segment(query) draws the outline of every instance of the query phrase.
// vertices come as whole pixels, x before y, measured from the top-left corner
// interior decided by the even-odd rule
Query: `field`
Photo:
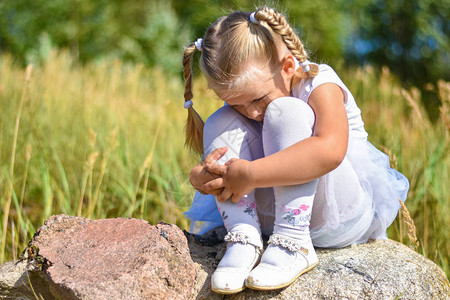
[[[154,224],[163,221],[176,224],[184,230],[190,225],[183,215],[190,205],[194,192],[188,181],[189,169],[201,159],[184,148],[184,124],[187,112],[183,109],[183,85],[180,77],[169,77],[157,69],[149,69],[140,65],[127,65],[117,61],[106,61],[79,66],[64,52],[52,54],[46,62],[25,70],[16,66],[8,56],[0,56],[0,204],[2,209],[0,217],[1,246],[0,251],[0,263],[17,258],[35,231],[52,214],[64,214],[93,218],[130,217],[143,218]],[[377,70],[367,67],[358,69],[338,69],[341,76],[354,95],[362,111],[370,141],[391,156],[392,165],[409,178],[411,186],[406,204],[410,217],[403,211],[389,229],[389,237],[408,245],[437,263],[449,275],[450,232],[447,227],[450,222],[449,175],[450,83],[441,81],[430,87],[438,89],[441,103],[439,119],[431,121],[423,107],[420,92],[416,89],[404,90],[387,69]],[[222,104],[206,87],[206,81],[200,77],[194,80],[194,99],[196,107],[204,119]]]

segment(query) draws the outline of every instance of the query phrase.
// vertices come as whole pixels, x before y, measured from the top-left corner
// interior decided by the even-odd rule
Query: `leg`
[[[222,259],[212,277],[212,287],[213,291],[224,294],[230,294],[240,292],[244,287],[244,281],[248,274],[259,259],[262,247],[261,234],[255,200],[255,191],[242,198],[240,202],[235,204],[230,201],[222,202],[216,202],[228,233],[224,240],[229,242],[226,253]],[[238,158],[252,160],[262,156],[261,132],[260,124],[250,120],[241,115],[229,106],[224,106],[212,115],[205,124],[204,135],[205,155],[219,147],[228,146],[228,152],[217,163],[223,164],[231,158]]]
[[[262,257],[261,263],[250,274],[246,282],[247,286],[256,289],[268,290],[280,288],[287,286],[300,275],[317,264],[317,257],[311,242],[309,228],[312,208],[318,180],[299,185],[273,187],[276,201],[275,208],[275,216],[274,233],[269,240],[269,245]],[[274,100],[267,108],[264,121],[263,136],[264,153],[266,156],[282,150],[312,135],[315,117],[311,108],[301,100],[294,98],[287,97]]]

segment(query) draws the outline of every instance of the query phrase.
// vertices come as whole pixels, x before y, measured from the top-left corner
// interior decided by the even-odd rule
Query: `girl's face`
[[[290,61],[286,69],[286,63],[273,75],[268,66],[261,67],[252,81],[246,85],[244,91],[237,93],[232,93],[225,91],[216,91],[217,95],[224,101],[240,113],[246,117],[258,121],[263,121],[267,106],[274,100],[281,97],[290,96],[290,82],[295,71],[295,64],[292,59],[292,67]]]

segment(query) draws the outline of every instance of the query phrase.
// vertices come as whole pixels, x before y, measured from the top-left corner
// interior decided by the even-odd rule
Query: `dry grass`
[[[408,229],[407,236],[410,242],[414,245],[414,249],[417,251],[419,248],[419,244],[416,233],[416,228],[413,219],[412,219],[408,210],[405,204],[399,199],[400,207],[401,205],[400,214],[400,219],[407,225]]]

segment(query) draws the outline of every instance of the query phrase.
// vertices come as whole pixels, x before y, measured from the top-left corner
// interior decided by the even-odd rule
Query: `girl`
[[[369,239],[386,238],[386,230],[395,218],[399,207],[398,198],[405,200],[409,186],[406,177],[389,167],[388,157],[373,147],[368,141],[359,110],[351,93],[329,66],[310,63],[302,43],[281,14],[268,7],[263,7],[252,13],[236,12],[218,19],[207,31],[204,37],[186,47],[183,60],[185,83],[185,108],[188,108],[187,144],[206,155],[205,160],[191,171],[191,183],[201,194],[197,193],[192,208],[186,215],[193,221],[193,229],[200,220],[209,228],[223,224],[228,232],[224,240],[228,242],[227,250],[212,277],[212,290],[218,293],[229,294],[240,292],[244,287],[262,290],[270,290],[286,287],[302,274],[315,266],[318,262],[313,245],[319,247],[342,247],[356,243],[364,243]],[[196,50],[201,51],[201,68],[210,86],[226,104],[209,117],[203,129],[203,123],[192,107],[192,85],[191,59]],[[267,247],[263,254],[262,234],[270,236]]]

